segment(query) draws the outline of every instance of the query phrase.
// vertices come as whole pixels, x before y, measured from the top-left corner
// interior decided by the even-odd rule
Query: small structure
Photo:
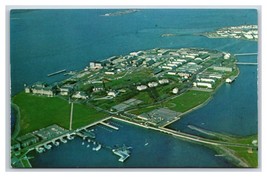
[[[139,85],[141,86],[137,86],[137,90],[142,91],[142,90],[146,90],[147,88],[147,86],[145,85]]]
[[[106,94],[109,96],[116,97],[117,93],[114,91],[110,91]]]
[[[83,99],[88,99],[88,96],[85,92],[80,91],[76,92],[76,93],[72,95],[72,98]]]
[[[227,83],[231,83],[236,79],[234,78],[236,77],[232,76],[228,78],[224,81]]]
[[[149,82],[148,85],[150,87],[157,87],[158,85],[158,83],[156,82]]]
[[[173,94],[177,94],[179,91],[180,90],[176,87],[177,88],[173,88],[172,92]]]
[[[60,95],[61,95],[65,96],[70,94],[73,90],[73,87],[68,86],[64,86],[60,88],[59,87]]]
[[[159,84],[168,84],[169,82],[169,80],[167,79],[161,79],[160,81],[159,79]]]
[[[232,56],[231,55],[230,53],[224,53],[224,59],[228,59]]]
[[[115,71],[106,71],[105,74],[108,75],[114,75],[115,73]]]

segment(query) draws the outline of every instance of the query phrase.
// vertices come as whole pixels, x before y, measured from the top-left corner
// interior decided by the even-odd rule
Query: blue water
[[[47,74],[61,69],[74,70],[82,69],[92,60],[100,60],[115,55],[123,55],[133,51],[155,48],[167,48],[198,47],[228,51],[234,53],[258,52],[257,42],[231,39],[209,39],[205,37],[194,35],[201,32],[213,30],[221,27],[245,24],[257,24],[257,10],[217,10],[173,10],[161,9],[156,10],[150,9],[127,15],[111,17],[103,17],[98,15],[108,13],[115,10],[58,10],[12,11],[10,16],[11,70],[11,83],[12,96],[23,89],[23,84],[31,84],[37,81],[55,82],[66,77],[61,74],[54,77],[47,77]],[[222,159],[214,156],[214,152],[201,146],[181,141],[165,135],[129,125],[124,124],[119,132],[106,133],[99,130],[99,140],[111,145],[118,143],[124,143],[134,147],[132,157],[123,164],[117,162],[117,157],[107,150],[102,150],[98,152],[90,151],[81,145],[81,140],[77,139],[73,141],[55,148],[48,152],[36,155],[32,162],[34,167],[118,167],[122,166],[127,167],[225,167],[231,166]],[[212,130],[244,136],[257,133],[257,66],[240,66],[240,75],[232,85],[223,85],[214,96],[210,103],[204,107],[183,117],[179,122],[173,123],[170,127],[192,133],[187,127],[188,123]],[[238,58],[239,60],[257,62],[256,56],[244,56]],[[159,37],[163,33],[176,33],[182,35],[174,37]],[[144,148],[143,143],[147,138],[152,142]]]
[[[91,147],[95,146],[91,143],[89,148],[87,148],[88,143],[86,142],[82,145],[83,140],[81,138],[77,138],[65,144],[55,147],[51,150],[42,154],[33,153],[31,154],[37,158],[31,159],[31,164],[35,167],[112,167],[166,167],[233,167],[233,166],[220,157],[214,157],[215,153],[212,151],[201,146],[182,141],[171,136],[167,135],[151,130],[149,130],[124,123],[123,122],[115,121],[117,127],[119,127],[119,131],[113,130],[106,127],[99,126],[93,127],[97,136],[97,141],[102,144],[111,146],[124,144],[132,147],[131,156],[123,163],[118,161],[118,156],[114,155],[111,150],[102,148],[100,151],[93,151]]]

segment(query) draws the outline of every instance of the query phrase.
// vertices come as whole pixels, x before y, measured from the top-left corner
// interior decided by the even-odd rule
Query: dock
[[[119,128],[112,125],[104,122],[100,122],[100,124],[104,125],[115,130],[118,130]]]
[[[123,146],[112,150],[112,152],[120,157],[118,161],[123,162],[130,157],[130,147],[126,147],[125,145]]]
[[[64,70],[61,70],[51,73],[47,75],[48,77],[56,75],[62,73],[66,71],[66,69],[62,69]]]

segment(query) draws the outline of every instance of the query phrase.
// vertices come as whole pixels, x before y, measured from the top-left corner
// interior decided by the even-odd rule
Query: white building
[[[209,82],[215,83],[215,80],[214,79],[206,78],[198,78],[197,81],[207,82],[211,83]]]
[[[102,69],[103,67],[101,63],[102,62],[90,62],[89,67],[90,65],[90,69]]]
[[[230,53],[225,53],[224,55],[224,59],[229,59],[231,55]]]
[[[212,88],[212,84],[210,83],[199,82],[195,82],[194,81],[193,86],[199,86],[203,87]]]
[[[159,80],[160,85],[161,84],[165,84],[169,83],[169,80],[167,79],[163,79]]]
[[[157,87],[158,85],[158,83],[156,82],[149,82],[148,85],[150,87]]]
[[[108,75],[114,75],[116,73],[113,71],[106,71],[105,74]]]
[[[177,94],[179,91],[179,89],[178,88],[174,88],[172,91],[173,94]]]
[[[141,86],[137,86],[137,90],[142,91],[142,90],[146,90],[147,88],[147,86],[145,85],[139,85]]]
[[[109,96],[116,97],[117,94],[113,91],[110,91],[106,94]]]
[[[176,72],[172,71],[170,71],[166,74],[171,75],[176,75]]]
[[[76,93],[72,95],[72,98],[82,99],[86,99],[89,97],[83,92],[79,92],[81,91],[77,92]]]

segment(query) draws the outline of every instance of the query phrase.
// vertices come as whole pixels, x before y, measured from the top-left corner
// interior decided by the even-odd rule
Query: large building
[[[90,62],[89,67],[90,65],[90,69],[102,69],[103,67],[101,62]]]
[[[48,96],[51,97],[55,95],[55,88],[51,86],[47,86],[47,84],[40,82],[38,82],[34,84],[30,87],[26,87],[25,89],[25,93],[31,93],[35,94]]]

